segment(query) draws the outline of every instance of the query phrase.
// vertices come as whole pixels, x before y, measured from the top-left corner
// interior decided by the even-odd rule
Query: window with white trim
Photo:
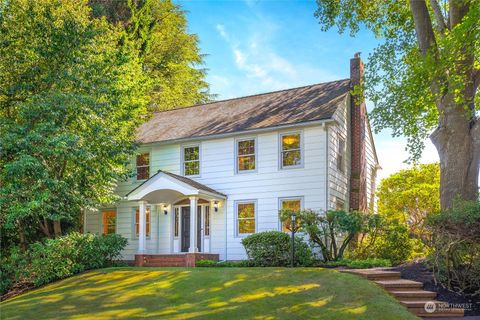
[[[339,137],[338,140],[337,159],[337,170],[338,170],[343,173],[345,172],[345,154],[346,144],[345,139]]]
[[[102,233],[105,234],[114,234],[116,231],[116,211],[112,209],[108,209],[110,210],[102,210]]]
[[[139,225],[140,212],[139,208],[136,208],[135,212],[134,223],[135,238],[139,238],[139,231],[140,223]],[[146,219],[146,236],[147,238],[150,237],[150,207],[146,207],[145,211]]]
[[[243,172],[254,171],[256,168],[256,139],[245,139],[243,140],[237,140],[236,144],[237,150],[236,155],[237,153],[237,172]]]
[[[200,173],[200,149],[199,145],[195,145],[197,146],[187,146],[183,147],[183,171],[185,176],[192,176],[199,175]]]
[[[294,212],[298,215],[298,214],[302,209],[302,198],[297,197],[299,198],[284,198],[280,199],[280,209],[283,210],[290,210]],[[291,230],[290,226],[287,222],[283,222],[281,228],[283,232],[290,232]]]
[[[177,206],[174,210],[174,237],[178,237],[179,235],[179,209]]]
[[[280,135],[281,143],[281,155],[280,153],[281,161],[281,168],[297,167],[302,165],[302,150],[301,133],[289,133]]]
[[[150,171],[150,154],[148,153],[141,153],[143,154],[138,154],[136,157],[136,179],[139,180],[144,180],[149,179]]]
[[[256,232],[256,201],[243,201],[236,203],[236,231],[237,235],[246,235],[251,234]]]
[[[209,236],[210,234],[210,208],[209,206],[205,206],[205,210],[204,233],[205,236]]]

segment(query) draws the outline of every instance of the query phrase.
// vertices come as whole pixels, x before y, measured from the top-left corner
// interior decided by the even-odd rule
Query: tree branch
[[[452,30],[456,25],[460,23],[467,12],[468,12],[469,8],[467,1],[451,0],[449,0],[449,18],[450,30]]]
[[[447,27],[441,8],[437,0],[430,0],[430,5],[432,8],[435,18],[437,30],[442,37],[445,35],[445,30]]]
[[[417,40],[421,54],[425,55],[429,49],[436,46],[436,43],[433,30],[429,12],[426,4],[424,0],[410,0],[410,8],[413,18],[415,26]]]

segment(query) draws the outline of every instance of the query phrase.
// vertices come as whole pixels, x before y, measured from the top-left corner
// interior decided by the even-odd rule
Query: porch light
[[[163,209],[164,215],[167,215],[168,214],[167,207],[168,207],[167,204],[163,204]]]
[[[218,201],[214,201],[214,211],[217,212],[218,212]]]

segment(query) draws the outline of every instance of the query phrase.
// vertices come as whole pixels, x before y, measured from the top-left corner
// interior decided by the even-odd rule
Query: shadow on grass
[[[199,268],[195,269],[173,268],[163,269],[113,268],[94,271],[56,283],[4,302],[0,305],[1,319],[127,319],[131,318],[172,319],[301,319],[310,318],[333,319],[416,319],[384,291],[368,281],[355,276],[324,269],[237,268]]]

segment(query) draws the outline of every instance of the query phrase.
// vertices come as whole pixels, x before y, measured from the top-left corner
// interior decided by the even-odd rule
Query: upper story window
[[[246,139],[244,140],[239,140],[236,142],[237,152],[237,172],[243,172],[254,171],[256,168],[256,139]]]
[[[197,144],[197,146],[189,146],[183,147],[183,171],[185,176],[192,176],[199,175],[200,173],[200,148]]]
[[[145,180],[149,178],[150,174],[150,154],[148,153],[143,153],[136,156],[136,179],[139,180]]]
[[[345,172],[345,149],[346,145],[345,140],[346,139],[340,138],[338,140],[337,160],[337,170],[338,170],[343,173]]]
[[[302,149],[301,134],[299,133],[293,133],[289,134],[283,134],[280,136],[281,140],[281,168],[298,167],[302,165],[302,152],[301,147]]]
[[[116,211],[114,210],[103,210],[102,213],[102,233],[105,234],[112,234],[116,232]]]
[[[242,201],[236,203],[236,218],[237,222],[236,224],[237,229],[236,231],[237,235],[246,235],[251,234],[256,232],[256,205],[255,201]]]

